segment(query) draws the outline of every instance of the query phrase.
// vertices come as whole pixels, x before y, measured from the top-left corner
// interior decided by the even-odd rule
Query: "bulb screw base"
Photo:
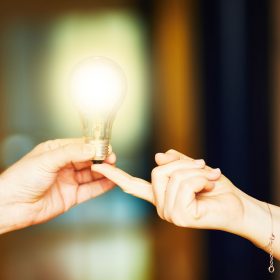
[[[92,163],[95,164],[102,164],[103,162],[103,160],[92,160]]]
[[[95,164],[101,164],[110,153],[110,148],[109,139],[101,140],[96,140],[86,139],[86,142],[94,146],[95,150],[95,155],[92,161]]]

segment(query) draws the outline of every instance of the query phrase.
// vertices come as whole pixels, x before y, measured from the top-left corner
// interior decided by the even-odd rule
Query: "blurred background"
[[[115,122],[113,134],[113,146],[118,156],[118,165],[128,172],[147,180],[154,165],[154,153],[172,148],[196,158],[204,158],[209,165],[219,167],[238,187],[254,197],[280,205],[280,109],[280,55],[280,2],[276,0],[176,0],[170,1],[102,0],[64,0],[56,1],[12,0],[1,2],[0,17],[0,165],[2,171],[39,143],[48,139],[82,136],[82,132],[78,113],[67,91],[67,75],[76,62],[87,56],[106,56],[118,62],[126,72],[128,83],[128,94]],[[16,280],[182,280],[280,279],[279,268],[273,279],[267,272],[269,256],[242,238],[221,232],[180,229],[159,219],[153,207],[116,189],[105,195],[75,208],[66,214],[46,224],[0,236],[0,280]]]

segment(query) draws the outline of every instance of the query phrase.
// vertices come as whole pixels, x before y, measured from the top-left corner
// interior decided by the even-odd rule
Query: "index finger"
[[[185,159],[187,160],[194,161],[196,160],[183,154],[175,150],[172,149],[168,151],[163,155],[166,155],[166,159],[165,160],[170,162],[163,163],[166,164],[175,160]],[[207,170],[212,170],[213,168],[207,165],[206,164],[204,168]]]
[[[92,165],[92,170],[101,174],[108,178],[120,187],[125,192],[140,198],[146,200],[151,203],[154,203],[153,193],[151,184],[148,182],[139,178],[134,177],[130,175],[122,170],[109,164],[104,163],[102,164]]]
[[[196,160],[183,154],[175,150],[171,149],[172,150],[169,150],[165,153],[160,153],[156,154],[155,158],[158,165],[164,165],[172,162],[178,160],[184,159],[185,160],[194,161]],[[206,165],[205,166],[204,168],[207,170],[212,170],[212,168]],[[201,161],[200,159],[199,161]]]

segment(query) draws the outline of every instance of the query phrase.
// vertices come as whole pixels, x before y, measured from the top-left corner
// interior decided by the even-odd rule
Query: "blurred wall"
[[[201,139],[203,132],[202,114],[200,104],[201,100],[199,82],[198,47],[198,38],[196,20],[198,9],[196,1],[181,1],[177,0],[163,2],[157,1],[155,5],[154,24],[154,60],[155,74],[153,104],[154,129],[153,136],[156,151],[164,152],[172,148],[195,158],[202,157],[202,145]],[[196,230],[177,228],[165,222],[160,222],[157,227],[157,242],[156,261],[158,269],[156,271],[156,279],[197,279],[206,279],[207,260],[205,258],[205,244],[203,232]]]
[[[14,162],[40,142],[48,139],[67,137],[82,137],[78,114],[67,91],[67,76],[76,63],[86,56],[95,55],[108,56],[118,62],[123,67],[128,79],[128,95],[118,115],[113,134],[113,146],[118,155],[118,163],[121,168],[140,177],[147,177],[147,168],[150,164],[147,158],[150,128],[150,98],[148,70],[149,68],[146,24],[135,2],[115,1],[94,2],[82,1],[50,1],[42,5],[32,1],[15,1],[4,3],[0,18],[0,37],[1,41],[0,64],[0,83],[1,87],[0,102],[1,110],[0,168],[4,169]],[[108,194],[73,209],[66,214],[49,223],[5,235],[0,238],[1,255],[0,278],[6,280],[19,279],[65,279],[70,280],[105,279],[153,279],[153,241],[149,232],[150,209],[149,205],[116,189]]]
[[[273,19],[271,1],[230,1],[218,1],[202,1],[203,39],[202,53],[203,59],[203,95],[205,99],[205,117],[206,131],[205,144],[207,159],[212,165],[220,167],[225,175],[232,180],[237,187],[252,196],[263,201],[274,201],[273,190],[273,164],[275,160],[275,152],[272,145],[273,141],[274,129],[272,125],[273,108],[272,104],[276,93],[273,89],[271,61],[275,59],[272,51],[275,47],[271,38]],[[269,256],[249,242],[238,237],[220,232],[209,232],[209,268],[208,279],[274,279],[267,271]]]
[[[89,1],[85,0],[52,1],[42,4],[32,0],[24,1],[13,0],[2,3],[0,13],[0,117],[1,169],[5,168],[39,142],[49,138],[81,136],[80,123],[68,100],[63,97],[64,70],[81,55],[88,55],[92,52],[109,56],[121,62],[129,76],[131,91],[126,105],[117,118],[113,140],[114,148],[118,153],[120,167],[139,177],[150,179],[150,172],[154,165],[154,153],[172,148],[196,158],[204,157],[209,165],[221,167],[224,173],[241,189],[259,199],[280,203],[279,182],[280,155],[279,148],[279,49],[279,1],[243,0],[130,1],[124,0]],[[267,273],[268,255],[241,238],[220,232],[210,232],[177,228],[159,219],[154,208],[117,190],[76,208],[65,215],[48,224],[0,236],[0,278],[4,280],[25,279],[93,280],[182,279],[203,280],[218,279],[274,279]],[[135,123],[124,126],[123,121],[135,119]],[[127,128],[135,133],[124,138]]]
[[[128,76],[129,88],[126,101],[117,118],[113,135],[113,146],[118,155],[120,167],[137,176],[149,179],[151,169],[154,165],[154,152],[174,148],[193,156],[201,155],[200,137],[202,132],[200,119],[196,56],[196,32],[193,28],[196,8],[193,1],[152,2],[122,1],[49,1],[45,6],[31,0],[22,2],[16,1],[4,3],[0,19],[1,52],[0,56],[1,116],[1,169],[6,168],[38,143],[50,138],[81,136],[80,124],[65,90],[65,80],[71,66],[84,57],[91,55],[104,55],[115,59],[124,69]],[[115,279],[204,279],[206,264],[201,268],[200,263],[204,256],[204,244],[202,232],[180,229],[160,220],[146,203],[115,190],[107,195],[78,207],[48,224],[8,234],[0,238],[1,253],[0,278],[5,280],[22,279],[98,280]]]

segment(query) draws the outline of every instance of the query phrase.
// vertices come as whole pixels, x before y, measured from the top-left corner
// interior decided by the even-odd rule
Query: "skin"
[[[242,236],[269,253],[269,241],[272,231],[271,219],[267,203],[255,199],[249,196],[233,185],[233,183],[224,176],[219,169],[213,169],[206,165],[203,160],[195,160],[173,150],[164,153],[160,153],[156,155],[155,159],[158,166],[152,171],[151,182],[136,178],[113,166],[106,164],[96,165],[92,166],[92,170],[101,174],[113,181],[118,185],[126,192],[137,197],[144,199],[155,205],[158,213],[161,218],[180,227],[188,227],[192,228],[221,230]],[[273,216],[273,230],[275,237],[273,244],[274,254],[274,258],[280,259],[280,207],[269,205]]]
[[[113,188],[115,184],[104,176],[96,173],[91,170],[92,163],[91,160],[94,156],[95,152],[91,145],[85,144],[83,139],[63,139],[48,141],[39,145],[0,175],[0,233],[3,233],[33,225],[45,222],[67,211],[72,207],[85,201],[103,194]],[[105,161],[109,166],[115,164],[116,156],[112,153]]]
[[[91,160],[94,156],[94,151],[90,145],[84,144],[82,139],[67,139],[44,142],[0,175],[0,233],[3,233],[47,221],[65,212],[74,206],[104,193],[113,188],[116,183],[126,192],[153,203],[156,207],[160,217],[178,226],[221,230],[236,234],[246,238],[265,251],[269,252],[269,240],[272,231],[270,214],[266,203],[252,198],[234,186],[219,170],[208,167],[203,160],[195,160],[173,150],[155,155],[158,166],[152,172],[152,182],[133,177],[114,166],[116,159],[114,154],[110,155],[102,165],[92,165]],[[280,225],[280,207],[270,205],[273,218],[273,230],[275,237],[273,244],[275,258],[280,259],[280,243],[279,239]]]

